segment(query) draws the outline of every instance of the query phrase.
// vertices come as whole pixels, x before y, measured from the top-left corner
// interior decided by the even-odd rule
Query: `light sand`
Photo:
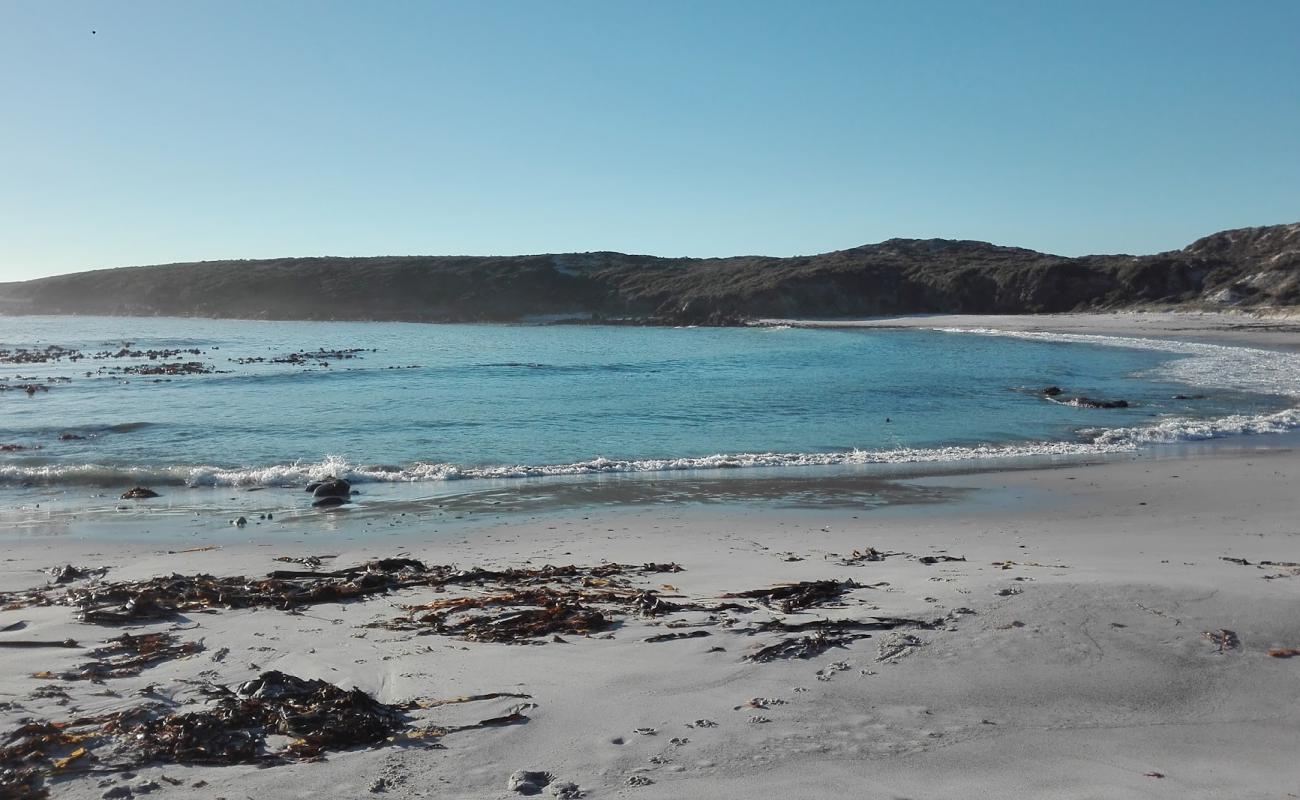
[[[1143,337],[1292,350],[1300,349],[1300,310],[1288,308],[1265,312],[1128,311],[1104,313],[1073,313],[1030,315],[918,315],[847,320],[803,320],[771,319],[761,320],[760,324],[785,324],[803,327],[838,328],[984,328],[1000,330]]]
[[[204,641],[206,651],[108,684],[63,683],[71,701],[34,698],[34,671],[67,669],[87,660],[83,650],[0,650],[0,731],[27,717],[59,719],[120,709],[157,699],[199,708],[192,680],[232,684],[272,668],[361,688],[387,701],[499,691],[527,692],[537,704],[527,725],[452,734],[436,749],[396,746],[331,754],[327,761],[274,767],[145,767],[131,779],[84,777],[54,783],[54,797],[97,798],[109,787],[158,779],[157,797],[364,797],[378,777],[389,781],[383,797],[503,798],[511,771],[544,770],[580,785],[590,797],[699,798],[1205,797],[1280,798],[1300,795],[1300,660],[1268,657],[1270,647],[1300,647],[1300,578],[1291,568],[1243,566],[1222,558],[1300,562],[1300,452],[1293,436],[1273,436],[1222,446],[1153,451],[1094,464],[900,478],[894,493],[873,480],[861,503],[807,503],[808,493],[750,491],[706,503],[707,483],[680,493],[630,493],[637,502],[471,515],[450,528],[378,511],[288,523],[248,528],[235,541],[224,518],[207,523],[219,549],[170,555],[165,544],[71,520],[62,535],[7,537],[0,591],[43,585],[42,569],[58,564],[107,565],[115,581],[172,573],[264,574],[278,555],[338,554],[336,566],[406,552],[429,563],[486,566],[677,561],[685,572],[637,578],[645,586],[703,599],[782,582],[833,578],[877,586],[850,593],[844,605],[789,616],[790,621],[897,616],[946,620],[894,659],[880,657],[898,638],[883,632],[812,659],[755,664],[741,657],[781,637],[743,630],[779,612],[755,611],[734,628],[709,626],[711,637],[646,644],[670,620],[706,621],[700,613],[627,621],[610,639],[577,637],[537,646],[478,644],[363,627],[432,596],[415,589],[355,604],[314,606],[298,616],[270,610],[192,614],[186,623],[141,626]],[[0,610],[0,627],[24,619],[29,627],[1,638],[76,639],[88,647],[121,631],[74,623],[71,608]],[[439,708],[426,718],[454,725],[501,714],[518,699]],[[842,556],[867,546],[919,556],[947,554],[967,560],[929,565],[900,556],[848,567]],[[1204,631],[1234,630],[1241,646],[1220,654]],[[762,709],[741,707],[753,697],[785,701]],[[687,727],[702,718],[717,727]]]

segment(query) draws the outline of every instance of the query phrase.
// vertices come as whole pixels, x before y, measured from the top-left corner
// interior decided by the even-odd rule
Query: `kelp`
[[[232,690],[223,691],[212,708],[151,718],[122,729],[120,733],[136,741],[141,760],[188,764],[211,763],[226,764],[268,760],[294,760],[319,757],[325,751],[380,743],[407,725],[404,711],[412,707],[384,704],[359,689],[344,690],[321,679],[308,680],[277,671],[268,671]],[[265,738],[276,733],[295,739],[284,750],[265,752]]]
[[[204,647],[201,642],[180,642],[174,634],[161,632],[135,635],[126,632],[92,651],[97,660],[88,662],[71,672],[63,672],[58,677],[70,681],[85,680],[100,682],[109,679],[136,676],[146,669],[166,661],[189,656],[202,651]]]
[[[44,800],[50,796],[44,780],[47,776],[61,771],[88,753],[82,743],[94,735],[77,730],[77,723],[59,723],[44,721],[28,721],[10,734],[0,749],[0,796],[9,800]]]
[[[174,619],[184,614],[224,609],[271,608],[286,610],[324,603],[343,603],[400,589],[429,588],[440,591],[459,586],[473,592],[407,608],[409,615],[386,625],[395,629],[418,629],[474,641],[517,642],[562,634],[581,635],[611,629],[623,615],[654,617],[685,610],[711,610],[708,606],[672,602],[657,592],[634,587],[629,576],[680,571],[676,563],[574,565],[500,569],[462,569],[452,566],[430,566],[411,558],[385,558],[335,570],[321,570],[319,558],[288,560],[314,569],[306,570],[273,570],[264,578],[177,574],[136,581],[100,582],[63,588],[62,597],[39,591],[4,596],[8,609],[59,603],[77,607],[82,622],[99,625],[137,624]],[[135,660],[113,665],[88,665],[80,670],[88,679],[102,679],[150,660],[186,655],[195,650],[172,651],[173,643],[148,656],[137,654]]]
[[[329,573],[313,572],[276,571],[261,579],[238,576],[220,578],[204,574],[186,576],[178,574],[139,581],[107,582],[68,589],[61,602],[79,608],[81,621],[101,625],[114,625],[171,619],[183,613],[220,608],[249,608],[262,607],[286,609],[323,603],[340,603],[409,586],[431,585],[439,575],[413,559],[384,559]]]
[[[670,602],[654,591],[635,588],[621,576],[629,573],[674,572],[682,570],[677,564],[646,564],[639,567],[606,564],[588,568],[547,566],[542,568],[495,571],[480,570],[456,573],[443,586],[455,583],[470,584],[484,593],[453,596],[406,608],[407,616],[380,624],[384,627],[452,636],[472,641],[503,643],[538,643],[539,639],[565,634],[586,635],[615,628],[621,617],[635,615],[653,617],[684,610],[700,610],[708,607]]]
[[[778,660],[795,659],[810,659],[821,655],[829,649],[846,646],[851,642],[870,637],[868,633],[835,633],[824,631],[818,631],[808,636],[785,638],[773,644],[765,646],[746,656],[744,660],[763,663]]]
[[[862,586],[853,581],[818,580],[779,585],[774,587],[724,594],[723,598],[737,598],[754,599],[765,605],[778,607],[782,612],[787,614],[839,600],[843,595]]]
[[[319,679],[305,679],[278,671],[269,671],[234,687],[213,685],[205,690],[212,699],[203,709],[173,712],[157,702],[97,717],[85,717],[64,722],[29,721],[12,733],[0,749],[0,796],[8,800],[44,800],[50,796],[46,781],[66,772],[124,772],[157,763],[192,765],[278,764],[319,759],[330,752],[407,740],[416,742],[434,740],[452,733],[526,723],[530,719],[522,712],[536,705],[528,702],[511,708],[506,714],[466,725],[443,727],[420,723],[411,712],[455,704],[502,698],[529,698],[519,693],[497,692],[443,700],[415,700],[394,704],[384,703],[357,688],[346,690]],[[291,741],[280,748],[268,748],[268,736],[287,736]]]

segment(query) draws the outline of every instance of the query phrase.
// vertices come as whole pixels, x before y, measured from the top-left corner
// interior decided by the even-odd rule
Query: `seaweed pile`
[[[210,691],[217,695],[214,707],[146,719],[132,724],[113,723],[109,732],[122,734],[127,740],[137,742],[138,754],[143,761],[201,764],[229,764],[268,760],[276,761],[319,757],[325,751],[380,743],[406,726],[405,711],[416,706],[384,704],[358,689],[344,690],[323,680],[308,680],[277,671],[269,671],[235,688],[215,687]],[[292,737],[293,741],[280,751],[265,751],[265,737],[274,734]]]
[[[123,772],[156,763],[218,765],[257,763],[266,766],[321,758],[329,752],[382,744],[399,738],[412,741],[432,740],[455,732],[527,723],[528,717],[521,712],[533,704],[517,705],[506,714],[468,725],[444,727],[419,724],[409,712],[450,704],[528,695],[495,693],[445,700],[415,700],[397,704],[385,704],[359,689],[344,690],[323,680],[302,678],[275,670],[234,687],[208,686],[205,692],[215,700],[200,710],[163,713],[153,704],[95,717],[84,717],[65,722],[27,721],[0,748],[0,797],[16,800],[43,800],[49,796],[46,781],[66,774]],[[292,741],[278,749],[267,748],[269,736],[286,736]]]
[[[542,644],[609,631],[635,616],[666,630],[640,641],[658,643],[710,637],[718,631],[769,638],[742,659],[755,663],[812,658],[883,631],[932,629],[948,623],[965,608],[933,621],[904,618],[827,619],[806,612],[826,608],[847,608],[850,593],[868,587],[851,580],[817,580],[788,583],[698,599],[683,596],[674,586],[646,587],[646,576],[682,571],[677,563],[570,565],[490,569],[429,564],[407,557],[378,559],[330,571],[321,568],[330,556],[279,557],[274,560],[305,569],[276,569],[261,577],[174,574],[135,581],[105,581],[102,570],[67,565],[50,570],[51,585],[0,596],[0,609],[62,605],[76,608],[81,622],[98,626],[145,625],[223,609],[273,608],[290,612],[316,604],[358,601],[399,590],[432,591],[433,598],[412,597],[397,616],[367,626],[497,644]],[[384,703],[362,691],[271,670],[237,686],[206,685],[204,705],[176,708],[153,700],[112,714],[58,722],[27,720],[0,745],[0,798],[39,800],[48,796],[46,781],[65,775],[123,772],[148,764],[273,764],[321,758],[329,752],[396,741],[428,741],[458,731],[526,723],[528,703],[516,705],[502,715],[459,727],[430,726],[414,713],[454,703],[527,695],[496,693],[451,699]],[[172,632],[123,633],[100,644],[86,663],[61,673],[37,672],[34,678],[100,682],[136,676],[162,663],[202,652],[203,642],[183,642]],[[76,642],[9,641],[9,646],[76,647]],[[68,699],[58,683],[33,696]],[[889,555],[870,550],[853,554],[856,561],[870,561]],[[765,617],[740,626],[735,615],[757,613]]]
[[[349,601],[407,586],[432,585],[441,573],[411,559],[382,559],[341,570],[324,572],[274,571],[262,579],[237,576],[220,578],[209,575],[174,575],[139,581],[103,582],[70,588],[58,602],[78,607],[80,621],[102,625],[113,625],[172,619],[183,613],[222,608],[249,608],[260,607],[290,609],[300,606]]]
[[[499,569],[461,569],[451,565],[428,565],[411,558],[385,558],[335,570],[273,570],[264,578],[177,574],[136,581],[99,581],[63,588],[61,597],[53,594],[56,586],[1,597],[5,609],[61,604],[77,607],[79,620],[94,625],[127,625],[169,620],[218,609],[273,608],[287,611],[323,603],[342,603],[402,589],[426,588],[447,596],[405,606],[403,615],[371,626],[492,643],[535,643],[564,634],[581,636],[611,630],[628,617],[655,618],[682,612],[703,612],[709,617],[702,625],[733,626],[735,619],[721,619],[726,612],[749,613],[763,608],[786,616],[822,607],[844,607],[844,596],[865,586],[854,581],[814,580],[724,594],[722,600],[750,600],[752,604],[692,601],[638,585],[633,579],[650,574],[680,572],[676,563],[573,565]],[[746,628],[745,634],[779,632],[815,635],[802,652],[820,651],[869,634],[863,632],[930,625],[913,619],[874,618],[865,620],[791,622],[775,618]],[[178,645],[164,634],[126,635],[95,652],[104,663],[82,667],[80,679],[96,679],[147,663],[196,652],[193,645]],[[655,642],[698,637],[694,634],[651,637]],[[309,557],[303,565],[318,568],[321,560]],[[670,628],[690,625],[680,620],[667,623]]]
[[[831,601],[837,600],[852,590],[862,587],[854,581],[818,580],[779,585],[775,587],[725,594],[724,598],[744,598],[757,600],[765,605],[778,607],[782,613],[789,614]]]
[[[654,591],[636,588],[624,576],[681,571],[680,565],[648,563],[641,565],[604,564],[594,567],[565,566],[457,573],[454,582],[474,586],[479,592],[406,607],[407,616],[381,624],[396,630],[418,630],[475,641],[505,643],[528,643],[547,636],[584,635],[614,628],[621,616],[637,615],[653,617],[684,610],[708,610],[705,606],[673,603]]]
[[[44,784],[46,777],[66,770],[73,762],[87,754],[82,742],[94,738],[95,733],[75,730],[84,727],[79,721],[67,723],[56,723],[44,721],[28,721],[12,732],[0,747],[0,796],[9,800],[43,800],[50,795]]]
[[[409,615],[390,624],[397,629],[426,628],[438,633],[480,641],[510,641],[560,633],[580,634],[609,628],[614,612],[592,609],[590,605],[612,606],[625,613],[655,616],[683,609],[654,592],[635,588],[626,576],[681,571],[677,564],[553,566],[499,570],[466,570],[447,565],[429,566],[410,558],[387,558],[332,571],[304,570],[274,570],[264,578],[177,574],[137,581],[96,582],[64,589],[62,596],[53,597],[49,588],[4,596],[4,608],[61,604],[77,607],[80,621],[98,625],[122,625],[174,619],[184,614],[218,609],[273,608],[285,610],[325,603],[341,603],[401,589],[423,587],[443,591],[452,586],[470,587],[480,593],[471,596],[443,599],[408,609]],[[465,612],[477,609],[485,613],[465,617]]]

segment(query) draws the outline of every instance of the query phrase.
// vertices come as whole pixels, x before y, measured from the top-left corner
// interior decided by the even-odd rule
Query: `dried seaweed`
[[[216,609],[269,607],[287,610],[316,604],[348,602],[399,589],[421,587],[443,590],[457,585],[489,592],[452,598],[410,608],[408,617],[387,624],[394,629],[419,628],[476,641],[512,642],[565,633],[579,635],[612,628],[620,615],[658,616],[682,610],[711,610],[707,607],[670,602],[655,592],[636,588],[626,576],[681,571],[681,566],[671,563],[576,565],[494,570],[431,566],[410,558],[386,558],[332,571],[275,570],[265,578],[172,575],[139,581],[105,582],[67,588],[55,601],[43,592],[6,595],[7,609],[59,602],[77,607],[82,621],[103,626],[172,619],[182,614]],[[114,667],[83,667],[89,678],[111,677]]]
[[[901,553],[891,552],[883,552],[873,547],[866,547],[862,549],[854,549],[848,557],[842,559],[840,563],[846,566],[860,564],[866,562],[877,562],[882,561],[886,558],[892,556],[905,555]]]
[[[79,607],[82,621],[94,624],[111,625],[173,618],[181,613],[216,608],[269,607],[287,609],[298,606],[352,600],[402,587],[432,584],[437,576],[419,562],[409,559],[385,559],[330,573],[278,571],[263,579],[252,579],[241,576],[218,578],[208,575],[175,575],[140,581],[106,583],[68,589],[62,602]]]
[[[583,635],[604,630],[612,626],[613,622],[600,611],[577,605],[561,603],[534,609],[514,610],[506,613],[473,615],[454,623],[436,623],[435,630],[439,633],[460,637],[472,641],[509,643],[562,633]]]
[[[964,557],[957,557],[945,555],[933,555],[929,556],[923,556],[916,559],[921,564],[931,565],[944,562],[964,562],[968,559]]]
[[[1271,568],[1278,568],[1284,571],[1275,574],[1261,576],[1267,580],[1300,576],[1300,562],[1263,560],[1253,563],[1243,558],[1229,557],[1224,556],[1221,560],[1243,566],[1254,566],[1260,569]]]
[[[397,630],[418,630],[475,641],[503,643],[537,643],[540,638],[562,634],[585,635],[615,627],[622,616],[637,614],[652,617],[683,610],[706,610],[704,606],[679,604],[666,600],[656,592],[636,588],[622,576],[630,573],[673,572],[682,570],[677,564],[646,564],[639,567],[605,563],[595,567],[551,566],[529,569],[459,571],[444,577],[439,588],[460,584],[482,589],[484,593],[453,596],[406,608],[409,615],[380,625]]]
[[[213,708],[148,719],[122,731],[128,738],[136,740],[142,760],[181,763],[244,763],[267,759],[274,760],[315,758],[326,751],[380,743],[406,726],[405,707],[385,704],[358,689],[344,690],[323,680],[307,680],[276,671],[271,671],[222,694]],[[265,752],[265,739],[275,733],[296,739],[282,751]]]
[[[322,566],[323,560],[336,558],[338,554],[330,555],[295,557],[284,556],[276,557],[274,561],[285,563],[297,563],[306,566],[311,569],[317,569]]]
[[[165,661],[188,656],[202,651],[204,647],[201,642],[178,642],[178,638],[172,634],[159,632],[136,635],[126,633],[109,641],[91,653],[99,660],[86,663],[73,672],[66,672],[58,676],[65,680],[88,680],[97,682],[109,679],[140,675],[142,671]]]
[[[205,709],[173,713],[157,702],[97,717],[87,717],[64,722],[35,721],[22,725],[0,748],[0,796],[6,800],[45,800],[49,795],[44,781],[84,762],[94,765],[74,767],[83,772],[131,771],[152,762],[215,765],[258,763],[265,765],[318,759],[328,752],[406,739],[413,741],[434,739],[456,732],[526,723],[529,719],[523,712],[535,704],[519,704],[503,715],[456,727],[421,726],[408,712],[450,704],[502,698],[528,698],[522,694],[500,692],[443,700],[418,700],[397,704],[384,704],[359,689],[344,690],[323,680],[307,680],[275,670],[235,687],[213,686],[206,691],[216,699]],[[289,736],[293,741],[278,749],[268,749],[268,736]],[[100,753],[112,753],[116,763],[100,762]]]
[[[75,640],[69,639],[56,641],[54,640],[0,640],[0,648],[12,648],[16,649],[23,648],[79,648],[80,646]]]
[[[879,617],[865,620],[833,620],[821,619],[798,623],[792,623],[781,620],[766,620],[755,625],[745,632],[750,634],[774,631],[789,633],[799,633],[814,631],[830,634],[852,631],[885,631],[906,628],[928,630],[936,627],[943,621],[928,622],[911,618]]]
[[[871,634],[861,633],[833,633],[825,631],[819,631],[807,636],[782,639],[775,643],[761,648],[746,656],[744,660],[762,663],[788,659],[809,659],[819,656],[831,648],[847,646],[851,642],[865,638],[869,638]]]
[[[854,589],[862,587],[853,581],[818,580],[779,585],[771,588],[724,594],[723,598],[738,598],[753,599],[769,606],[776,605],[784,613],[791,613],[837,600]]]
[[[648,643],[655,643],[674,640],[698,638],[708,637],[712,635],[711,632],[700,630],[685,632],[679,632],[654,635],[643,640]]]
[[[532,695],[524,693],[502,692],[493,692],[446,699],[419,701],[415,702],[419,708],[429,709],[449,705],[505,698],[514,699],[532,699]]]
[[[107,572],[107,568],[103,567],[98,568],[78,567],[69,564],[62,566],[53,567],[47,570],[51,584],[65,584],[88,578],[103,577]]]
[[[9,800],[44,800],[50,796],[45,784],[45,778],[66,769],[74,762],[89,754],[83,743],[95,737],[95,733],[82,731],[82,721],[58,723],[45,721],[28,721],[10,734],[4,745],[0,747],[0,796]]]

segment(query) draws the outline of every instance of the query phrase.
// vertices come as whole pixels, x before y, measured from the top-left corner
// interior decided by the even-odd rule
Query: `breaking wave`
[[[406,466],[357,465],[335,455],[321,461],[248,468],[225,468],[213,466],[117,467],[90,464],[64,465],[0,466],[0,483],[113,486],[131,483],[186,486],[298,486],[333,474],[356,483],[401,483],[479,479],[507,479],[594,475],[769,468],[859,466],[878,464],[913,464],[1038,457],[1083,457],[1132,452],[1145,445],[1201,441],[1231,436],[1279,433],[1300,429],[1300,407],[1256,416],[1235,415],[1211,420],[1169,419],[1149,426],[1082,430],[1080,441],[805,453],[744,453],[662,459],[627,460],[600,458],[565,464],[543,465],[507,465],[474,467],[445,463],[417,463]]]

